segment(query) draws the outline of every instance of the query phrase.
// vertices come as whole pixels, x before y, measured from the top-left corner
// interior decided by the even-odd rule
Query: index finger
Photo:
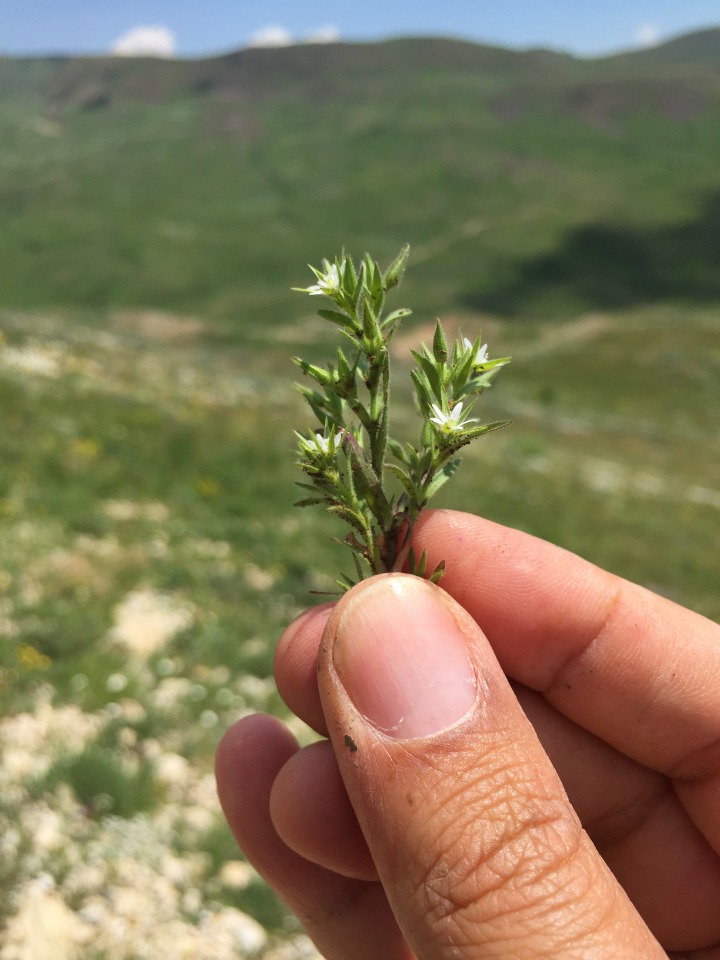
[[[542,693],[558,711],[630,757],[673,778],[689,813],[716,849],[720,852],[720,626],[639,586],[604,571],[557,546],[469,514],[440,510],[424,513],[415,529],[413,543],[416,555],[427,549],[429,569],[444,559],[448,569],[440,584],[475,618],[487,636],[508,676]]]

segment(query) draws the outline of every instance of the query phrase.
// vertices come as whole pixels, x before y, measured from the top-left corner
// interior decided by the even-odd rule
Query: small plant
[[[411,548],[413,527],[425,506],[455,472],[461,462],[456,453],[473,440],[510,422],[504,421],[482,424],[469,415],[476,401],[509,358],[489,359],[486,344],[457,339],[450,347],[438,319],[431,349],[424,345],[412,354],[417,362],[411,373],[422,423],[417,444],[402,443],[390,436],[390,367],[389,344],[400,323],[411,311],[403,307],[384,314],[387,293],[401,282],[410,250],[406,246],[384,273],[367,253],[358,269],[347,254],[312,270],[317,283],[297,291],[330,299],[335,309],[319,309],[319,315],[337,326],[347,343],[337,348],[336,360],[322,367],[296,357],[294,361],[316,386],[298,386],[317,419],[317,427],[306,435],[298,433],[299,465],[310,480],[298,485],[312,494],[299,501],[300,506],[325,505],[330,513],[345,521],[351,529],[342,541],[352,552],[357,580],[345,575],[337,582],[344,590],[370,575],[404,569],[437,583],[444,571],[444,561],[427,575],[425,552],[418,561]],[[387,482],[391,476],[396,480],[394,493]]]

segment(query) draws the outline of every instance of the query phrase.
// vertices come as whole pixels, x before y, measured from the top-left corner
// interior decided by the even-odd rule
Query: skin
[[[302,749],[278,719],[260,714],[245,718],[228,731],[217,754],[218,789],[225,814],[243,852],[298,917],[327,960],[432,960],[537,957],[646,960],[665,956],[720,960],[720,626],[541,540],[464,513],[428,511],[413,535],[416,554],[428,550],[428,568],[447,560],[441,600],[463,638],[481,689],[475,704],[458,722],[434,735],[402,740],[379,730],[355,708],[338,669],[338,626],[350,605],[383,593],[377,578],[362,583],[338,602],[308,610],[287,629],[278,646],[275,671],[278,688],[291,710],[327,738]]]

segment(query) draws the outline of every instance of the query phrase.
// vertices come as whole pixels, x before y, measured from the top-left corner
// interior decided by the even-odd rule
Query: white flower
[[[326,455],[335,451],[342,441],[343,430],[338,430],[334,437],[326,437],[320,433],[315,433],[315,443],[319,451]]]
[[[301,451],[311,457],[315,457],[319,454],[326,456],[333,454],[341,444],[344,430],[338,430],[334,435],[326,436],[322,433],[318,432],[310,439],[297,434]]]
[[[336,264],[330,264],[324,260],[325,274],[312,268],[317,278],[317,283],[306,288],[301,292],[306,292],[311,295],[322,295],[331,296],[339,290],[341,279],[341,271]]]
[[[432,404],[433,410],[437,416],[429,418],[431,422],[436,424],[444,433],[450,433],[462,430],[469,422],[475,422],[475,418],[463,419],[462,414],[463,402],[458,402],[447,415],[436,404]]]
[[[473,363],[474,366],[480,366],[487,362],[488,358],[488,344],[484,344],[478,348]],[[463,338],[465,348],[468,350],[472,349],[473,345],[467,338]]]

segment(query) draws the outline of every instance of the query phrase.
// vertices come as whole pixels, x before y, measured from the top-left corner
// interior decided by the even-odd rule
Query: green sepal
[[[446,568],[446,563],[444,559],[438,563],[433,572],[429,578],[429,581],[434,584],[438,584],[445,572]]]

